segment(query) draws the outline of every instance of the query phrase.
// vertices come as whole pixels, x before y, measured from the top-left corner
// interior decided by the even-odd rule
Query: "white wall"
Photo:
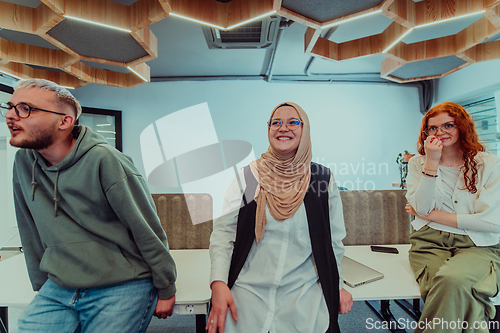
[[[179,82],[151,83],[128,89],[90,85],[77,89],[74,93],[83,106],[123,110],[123,134],[124,152],[132,157],[141,174],[145,174],[140,147],[140,134],[146,127],[164,116],[199,103],[208,103],[217,135],[219,140],[243,140],[252,144],[257,159],[268,147],[266,123],[274,106],[285,101],[297,102],[307,112],[310,117],[314,160],[332,168],[340,185],[353,189],[390,189],[393,183],[399,182],[399,173],[395,160],[398,153],[407,150],[414,153],[421,118],[417,88],[385,84],[325,84],[269,83],[261,81],[212,81],[208,82]],[[179,192],[178,188],[165,188],[150,186],[153,193],[168,192]]]
[[[448,101],[454,102],[458,102],[477,97],[483,95],[493,93],[500,90],[500,60],[493,60],[484,62],[476,63],[442,78],[437,81],[434,102],[436,104]]]

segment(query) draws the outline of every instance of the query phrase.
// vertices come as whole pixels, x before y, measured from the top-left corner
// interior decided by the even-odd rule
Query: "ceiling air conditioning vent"
[[[255,21],[233,29],[226,31],[204,26],[202,28],[207,44],[210,49],[253,49],[266,48],[274,44],[276,40],[279,28],[280,18],[277,16],[270,16],[259,21]]]

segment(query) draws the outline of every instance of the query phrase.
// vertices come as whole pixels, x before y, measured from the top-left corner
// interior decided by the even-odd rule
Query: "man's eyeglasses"
[[[67,115],[64,113],[62,113],[43,109],[32,107],[25,103],[20,103],[16,105],[13,105],[9,103],[1,103],[0,106],[0,113],[5,117],[8,111],[10,111],[13,107],[15,111],[15,112],[19,118],[28,118],[33,110],[37,110],[40,111],[53,113],[59,115]]]
[[[428,136],[433,136],[437,134],[438,130],[442,130],[440,131],[446,134],[450,134],[453,133],[456,127],[457,126],[453,123],[446,123],[439,127],[433,126],[427,127],[424,131],[424,133]]]
[[[285,123],[286,127],[290,130],[293,131],[297,129],[303,122],[300,120],[296,118],[291,118],[293,119],[288,119]],[[279,130],[282,126],[284,121],[280,119],[272,118],[268,124],[269,128],[273,130]]]

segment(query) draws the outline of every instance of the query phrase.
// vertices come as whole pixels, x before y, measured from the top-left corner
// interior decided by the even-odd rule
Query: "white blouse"
[[[266,207],[267,222],[264,235],[257,245],[254,241],[247,259],[231,291],[233,296],[238,314],[238,321],[234,322],[228,310],[225,328],[225,332],[261,332],[265,333],[290,332],[326,332],[329,325],[329,314],[319,281],[313,256],[305,208],[303,203],[290,219],[279,222],[272,217]],[[215,221],[210,243],[211,269],[211,281],[219,280],[227,283],[229,269],[236,232],[237,219],[243,191],[246,186],[242,169],[238,175],[241,189],[237,179],[233,180],[226,194],[223,210],[223,216]],[[342,240],[346,236],[340,195],[332,174],[329,185],[329,201],[332,242],[339,272],[339,290],[343,287],[340,264],[344,251]]]
[[[473,194],[466,190],[463,174],[460,173],[453,190],[451,199],[454,212],[456,212],[458,229],[463,230],[469,236],[476,246],[487,246],[499,244],[500,228],[500,158],[490,154],[481,152],[476,155],[477,167],[477,192]],[[407,181],[407,200],[419,216],[426,216],[434,209],[444,212],[445,192],[442,168],[437,169],[438,178],[431,178],[421,175],[427,157],[418,155],[409,160],[409,171]],[[416,217],[411,226],[418,230],[425,225],[431,226],[437,223]]]

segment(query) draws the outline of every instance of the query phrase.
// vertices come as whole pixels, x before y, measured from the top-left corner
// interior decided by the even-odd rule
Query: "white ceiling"
[[[208,76],[257,76],[266,74],[267,66],[272,49],[239,50],[229,49],[209,49],[201,28],[199,24],[173,17],[168,17],[151,25],[150,29],[158,39],[158,58],[147,62],[151,69],[151,77]],[[285,28],[277,47],[273,75],[279,76],[284,75],[290,76],[305,75],[305,69],[312,56],[304,53],[304,34],[307,27],[298,23],[294,23]],[[382,55],[374,55],[340,62],[321,59],[315,59],[310,67],[309,73],[326,74],[373,73],[380,73],[380,64],[386,57]],[[333,33],[332,38],[348,40],[365,36],[369,31],[372,35],[384,30],[391,21],[382,15],[375,15],[379,18],[368,17],[363,29],[359,29],[359,23],[355,31],[346,24],[338,29]],[[372,28],[377,21],[377,30]]]
[[[244,76],[248,79],[266,75],[272,48],[255,50],[209,49],[202,31],[201,25],[174,17],[168,17],[149,26],[158,39],[158,58],[147,62],[151,69],[152,80],[182,79],[179,77],[190,77],[190,79],[210,79],[205,77]],[[355,80],[368,80],[387,81],[376,77],[380,75],[382,61],[387,57],[381,53],[342,61],[327,60],[315,57],[308,68],[311,56],[304,53],[304,33],[308,27],[296,22],[285,28],[278,44],[273,69],[273,79],[284,76],[284,80],[293,76],[294,80],[303,78],[310,80],[325,78]],[[345,23],[333,28],[329,40],[339,43],[378,34],[386,29],[393,21],[381,14],[377,14],[357,20]],[[480,18],[481,14],[439,24],[439,27],[433,26],[416,29],[405,38],[404,42],[411,43],[455,34]],[[324,38],[329,29],[325,29],[321,34]],[[309,69],[307,78],[305,70]]]

